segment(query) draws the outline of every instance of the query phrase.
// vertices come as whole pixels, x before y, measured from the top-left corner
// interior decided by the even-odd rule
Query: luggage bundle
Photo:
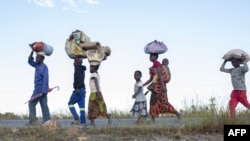
[[[79,30],[74,30],[70,35],[68,39],[66,39],[65,48],[65,50],[68,56],[72,59],[73,59],[77,56],[83,56],[81,57],[86,58],[86,51],[90,49],[96,49],[100,47],[100,43],[98,42],[91,42],[89,37],[83,32]]]
[[[147,44],[146,45],[144,48],[144,52],[147,54],[155,53],[157,54],[161,54],[165,53],[168,49],[166,45],[162,42],[155,40]]]
[[[68,56],[72,59],[73,59],[77,56],[81,56],[83,58],[88,58],[89,63],[95,65],[99,64],[103,61],[107,59],[107,58],[111,53],[111,49],[107,46],[100,46],[102,45],[98,42],[93,42],[91,41],[89,36],[87,36],[84,32],[79,30],[76,30],[72,32],[69,37],[66,41],[65,46],[65,50]]]
[[[241,61],[247,61],[247,63],[250,59],[249,54],[244,51],[245,50],[237,49],[233,49],[229,51],[221,58],[225,60],[229,60],[229,61],[234,58],[237,59],[242,59],[242,54],[244,57],[246,59]]]
[[[101,63],[103,61],[107,59],[107,56],[109,56],[111,52],[110,48],[107,46],[103,47],[101,47],[97,49],[88,50],[87,52],[87,56],[88,60],[91,65],[97,65]]]
[[[37,42],[34,42],[28,45],[32,48],[33,52],[34,51],[38,54],[42,54],[48,56],[50,56],[53,52],[53,47],[41,41]]]

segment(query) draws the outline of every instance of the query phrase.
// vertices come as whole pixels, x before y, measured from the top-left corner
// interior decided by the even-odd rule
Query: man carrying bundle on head
[[[249,68],[248,69],[247,61],[249,61],[249,56],[243,51],[238,49],[236,50],[232,50],[223,56],[224,61],[222,64],[220,68],[220,71],[227,73],[230,73],[231,77],[231,81],[233,86],[233,89],[230,96],[231,98],[229,102],[230,117],[231,117],[233,123],[237,123],[236,118],[235,109],[237,105],[239,102],[247,108],[250,109],[250,104],[247,99],[246,91],[245,78],[245,73],[248,72]],[[233,68],[225,68],[225,66],[228,61],[231,61]],[[240,65],[243,64],[243,66]]]
[[[36,113],[36,106],[39,101],[40,103],[40,104],[42,112],[43,122],[41,123],[44,123],[50,120],[51,119],[50,114],[49,108],[47,102],[47,95],[49,91],[49,77],[48,68],[46,64],[44,63],[45,55],[44,57],[44,52],[39,52],[38,51],[34,62],[33,51],[34,53],[33,48],[28,59],[28,64],[33,67],[35,68],[34,88],[31,98],[32,97],[41,94],[41,95],[39,98],[29,102],[29,122],[25,125],[28,126],[34,126],[38,125],[38,123]]]

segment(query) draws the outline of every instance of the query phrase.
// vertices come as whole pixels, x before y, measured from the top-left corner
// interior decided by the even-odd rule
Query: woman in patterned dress
[[[152,53],[150,55],[150,61],[154,63],[150,69],[150,79],[143,84],[143,86],[145,86],[152,82],[153,83],[151,88],[150,107],[150,114],[154,123],[155,117],[159,117],[159,114],[163,114],[170,113],[175,114],[178,118],[180,121],[181,117],[181,113],[178,112],[168,101],[167,95],[166,84],[169,80],[169,77],[167,71],[163,66],[157,59],[158,59],[158,54]]]

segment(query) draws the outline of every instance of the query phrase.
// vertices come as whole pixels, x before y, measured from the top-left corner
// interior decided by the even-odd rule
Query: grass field
[[[8,128],[6,127],[0,128],[0,140],[9,141],[74,141],[89,140],[93,141],[97,140],[100,141],[104,140],[113,141],[131,141],[129,140],[138,141],[150,141],[159,140],[163,141],[168,140],[186,140],[190,141],[197,140],[218,141],[223,140],[223,128],[225,124],[232,124],[229,117],[229,113],[228,109],[217,107],[216,101],[215,97],[210,99],[210,104],[206,105],[192,105],[185,107],[185,109],[181,111],[182,117],[186,119],[190,118],[197,117],[202,120],[194,124],[187,122],[180,126],[153,126],[153,124],[150,124],[138,126],[114,127],[109,126],[100,128],[80,129],[74,126],[65,129],[65,128],[48,129],[39,127],[35,128]],[[250,124],[250,118],[248,110],[239,110],[237,112],[238,124]],[[13,113],[0,113],[0,119],[27,119],[27,115],[16,115]],[[131,113],[119,111],[112,111],[113,118],[132,118]],[[70,114],[66,112],[59,112],[52,115],[53,119],[66,118],[72,118]],[[166,118],[175,116],[170,114],[161,115]]]

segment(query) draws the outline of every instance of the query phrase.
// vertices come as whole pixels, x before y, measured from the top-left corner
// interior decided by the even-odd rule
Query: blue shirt
[[[49,78],[47,65],[43,63],[39,64],[39,65],[35,62],[33,57],[29,57],[28,62],[28,64],[35,68],[35,72],[34,85],[34,94],[38,94],[43,93],[41,94],[46,94],[48,93],[49,85],[48,86]]]

